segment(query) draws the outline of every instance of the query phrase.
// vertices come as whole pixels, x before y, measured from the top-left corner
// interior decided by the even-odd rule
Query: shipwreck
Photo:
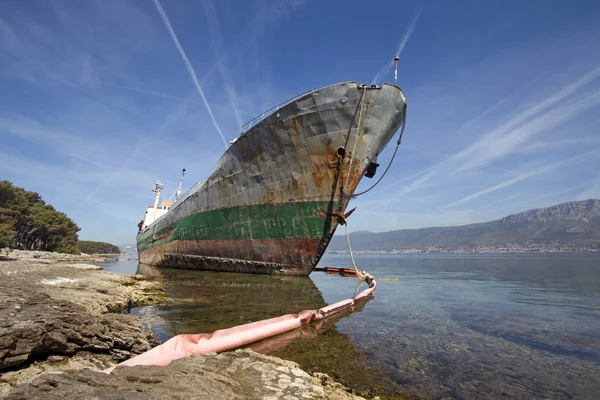
[[[270,274],[308,275],[320,260],[339,224],[344,224],[348,205],[363,177],[373,177],[377,169],[377,158],[406,120],[406,98],[402,90],[394,84],[360,85],[355,82],[345,82],[306,92],[274,107],[245,124],[240,135],[223,154],[210,176],[183,194],[179,191],[175,201],[158,204],[162,185],[158,182],[155,188],[156,200],[154,206],[149,206],[136,237],[140,263],[165,267]]]

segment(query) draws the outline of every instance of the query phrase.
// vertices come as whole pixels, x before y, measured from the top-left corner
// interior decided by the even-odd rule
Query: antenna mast
[[[181,194],[181,190],[182,186],[183,178],[187,169],[183,168],[182,171],[180,179],[179,185],[175,193],[175,200],[177,200]]]
[[[397,54],[394,58],[395,65],[394,78],[394,85],[398,86],[397,85],[398,69],[398,63],[399,57]]]
[[[156,218],[156,211],[157,209],[160,196],[160,193],[164,186],[160,181],[157,181],[153,190],[152,191],[155,195],[155,201],[153,211],[153,222]]]
[[[183,168],[182,171],[179,184],[178,187],[174,193],[169,197],[169,201],[171,201],[175,196],[175,202],[180,197],[182,190],[181,191],[182,186],[183,178],[187,169]]]

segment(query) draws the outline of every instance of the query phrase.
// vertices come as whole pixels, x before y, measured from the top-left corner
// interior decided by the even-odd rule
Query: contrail
[[[580,161],[591,155],[596,155],[600,149],[596,148],[589,151],[586,151],[542,167],[537,169],[520,175],[511,179],[487,188],[472,194],[447,205],[450,207],[458,205],[472,200],[481,196],[507,187],[528,178],[548,172],[560,166],[573,161]]]
[[[403,37],[396,51],[395,55],[400,56],[403,51],[415,28],[421,14],[423,8],[421,8],[413,20],[411,24],[406,32]],[[389,60],[379,71],[372,80],[371,84],[376,84],[383,77],[389,73],[392,67],[393,63]]]
[[[240,114],[237,103],[237,96],[229,70],[224,63],[222,58],[220,49],[223,47],[218,17],[212,1],[205,1],[203,4],[204,9],[207,19],[209,28],[211,32],[213,46],[218,60],[218,64],[230,102],[235,117],[239,127],[242,127],[243,123]]]
[[[309,0],[279,0],[269,7],[269,13],[259,13],[238,35],[235,40],[224,48],[220,56],[217,57],[217,62],[210,68],[201,82],[201,84],[205,84],[217,70],[219,66],[219,63],[223,62],[236,48],[241,41],[248,38],[254,30],[256,30],[262,25],[268,23],[274,23],[281,17],[288,17],[297,9],[304,5]]]
[[[165,12],[160,3],[159,0],[154,0],[154,3],[169,33],[181,56],[185,64],[187,70],[209,114],[214,125],[221,137],[226,148],[228,148],[228,144],[215,118],[211,108],[206,98],[203,90],[198,80],[195,72],[176,35]]]

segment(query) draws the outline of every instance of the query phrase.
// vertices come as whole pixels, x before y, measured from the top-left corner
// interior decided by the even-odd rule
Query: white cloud
[[[411,178],[418,178],[402,190],[404,194],[409,193],[422,187],[422,185],[438,175],[445,175],[450,171],[457,173],[471,169],[476,169],[517,152],[520,146],[537,134],[548,131],[568,121],[577,115],[600,104],[600,98],[597,94],[569,103],[563,102],[570,96],[576,94],[578,90],[584,88],[600,76],[600,68],[596,68],[569,84],[550,96],[541,100],[497,127],[493,128],[467,147],[451,156],[447,159],[392,184],[391,186]]]
[[[295,74],[303,83],[279,73],[291,62],[279,56],[281,30],[304,27],[307,15],[322,22],[328,19],[317,13],[320,7],[294,14],[306,2],[285,0],[242,3],[224,13],[219,2],[185,5],[120,0],[92,1],[4,2],[0,4],[0,85],[10,91],[0,92],[4,104],[0,112],[0,175],[24,187],[41,192],[46,200],[77,216],[85,237],[132,242],[136,223],[152,195],[149,190],[156,178],[165,181],[167,195],[175,188],[181,167],[188,168],[187,182],[204,179],[222,152],[221,141],[233,131],[237,137],[240,121],[322,81],[355,76],[373,76],[366,63],[349,63],[311,43],[295,42],[298,59],[293,65],[300,70],[311,62],[311,74]],[[571,162],[546,170],[556,162],[600,145],[597,133],[600,121],[597,114],[600,58],[597,51],[598,27],[558,29],[541,42],[530,36],[477,54],[459,48],[446,59],[439,53],[429,23],[440,15],[428,6],[427,21],[413,14],[396,50],[404,54],[403,74],[410,107],[406,138],[394,165],[379,188],[356,200],[360,210],[351,218],[351,229],[379,230],[484,221],[502,214],[569,196],[591,197],[598,193],[598,161],[589,155],[584,164]],[[379,25],[372,31],[337,25],[335,40],[342,41],[356,33],[371,43],[370,54],[385,50]],[[380,78],[385,77],[392,67],[391,59],[383,66]],[[433,47],[414,46],[415,35]],[[390,148],[379,159],[385,167]],[[199,81],[206,98],[201,97],[195,81]],[[202,24],[204,4],[209,24]],[[423,62],[439,58],[439,66]],[[214,135],[216,121],[222,135]],[[181,57],[187,73],[180,71]],[[205,110],[209,98],[211,115]],[[405,50],[409,40],[411,57]],[[318,56],[324,63],[312,62]]]
[[[450,207],[467,202],[482,196],[508,187],[514,184],[529,178],[549,172],[559,167],[571,162],[585,162],[591,155],[593,158],[600,156],[600,148],[594,148],[594,149],[581,153],[575,155],[548,165],[545,165],[500,183],[479,191],[449,204]]]
[[[154,3],[158,12],[178,51],[183,60],[187,70],[191,78],[193,83],[197,90],[202,100],[214,126],[221,138],[225,147],[228,148],[228,144],[215,117],[208,101],[197,77],[194,69],[178,39],[165,12],[160,3],[159,0],[154,0]]]
[[[416,26],[422,12],[422,8],[421,8],[407,29],[400,42],[393,56],[401,56],[402,53]],[[393,62],[391,60],[386,62],[383,66],[373,78],[371,84],[379,84],[382,79],[389,74],[393,66]]]
[[[212,1],[208,0],[202,3],[205,12],[212,37],[212,43],[216,54],[218,67],[221,73],[226,91],[235,117],[238,125],[240,129],[243,124],[238,105],[237,94],[228,68],[224,60],[221,56],[221,50],[223,47],[223,43],[220,30],[218,17]]]

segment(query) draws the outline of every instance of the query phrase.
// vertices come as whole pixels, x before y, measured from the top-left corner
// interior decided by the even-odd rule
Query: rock
[[[5,248],[0,251],[4,257],[7,257],[11,259],[28,260],[34,260],[37,262],[47,264],[63,261],[94,261],[97,257],[83,253],[79,255],[33,250],[16,250]]]
[[[59,371],[78,369],[87,369],[102,370],[114,365],[114,360],[108,355],[102,354],[98,354],[82,351],[70,357],[62,356],[49,356],[47,360],[43,361],[37,361],[25,368],[9,371],[4,370],[0,376],[0,396],[6,395],[12,390],[19,385],[28,383],[45,373]]]
[[[115,361],[121,361],[153,347],[143,329],[141,322],[135,317],[119,314],[96,315],[91,313],[82,306],[68,301],[58,301],[41,292],[28,292],[16,291],[11,288],[4,288],[3,292],[0,296],[0,348],[2,352],[0,356],[0,370],[19,365],[35,360],[44,359],[51,355],[71,355],[80,350],[106,353],[112,355]],[[11,299],[19,295],[24,303],[21,307],[18,318],[8,311],[16,308]]]
[[[39,377],[29,384],[22,385],[7,395],[6,399],[29,399],[33,398],[56,399],[89,399],[93,398],[114,399],[265,399],[328,399],[337,400],[361,398],[351,394],[339,384],[334,385],[328,384],[333,380],[291,372],[300,368],[296,363],[258,354],[250,350],[239,350],[218,355],[198,356],[177,360],[164,367],[147,366],[119,367],[110,374],[89,370],[73,370],[57,373],[48,373]],[[288,379],[281,379],[281,375],[285,375]]]
[[[324,399],[357,399],[347,389],[326,376],[313,377],[300,369],[296,363],[262,355],[249,350],[200,356],[178,360],[165,367],[138,366],[134,367],[118,367],[110,376],[100,371],[142,352],[158,344],[156,340],[144,331],[138,318],[127,315],[108,313],[166,296],[157,282],[150,282],[139,276],[130,276],[80,268],[56,263],[46,264],[26,259],[11,260],[5,258],[0,261],[0,376],[0,396],[7,395],[8,399],[37,398],[52,399],[56,398],[79,399],[104,398],[125,399],[200,398],[213,399],[260,398],[289,399],[319,398]]]
[[[104,269],[100,266],[94,265],[92,264],[79,263],[75,264],[61,264],[61,266],[86,270],[102,270]]]
[[[63,264],[57,263],[49,265],[40,264],[38,261],[24,260],[0,261],[0,289],[6,287],[19,288],[24,291],[42,292],[48,295],[53,299],[73,302],[80,304],[93,313],[105,313],[129,308],[137,304],[148,303],[150,298],[156,299],[153,301],[164,301],[166,295],[158,282],[149,281],[140,276],[119,274],[80,268],[72,266],[80,264]]]
[[[61,362],[67,360],[67,357],[63,356],[49,356],[47,359],[47,361],[53,363],[57,362]]]
[[[158,283],[147,281],[138,277],[77,268],[58,264],[45,264],[29,260],[0,260],[0,371],[5,375],[5,370],[26,367],[54,356],[71,356],[79,351],[105,355],[114,363],[124,360],[149,349],[159,343],[142,329],[142,325],[138,318],[121,314],[107,314],[111,311],[118,311],[139,304],[159,301],[165,297]]]

